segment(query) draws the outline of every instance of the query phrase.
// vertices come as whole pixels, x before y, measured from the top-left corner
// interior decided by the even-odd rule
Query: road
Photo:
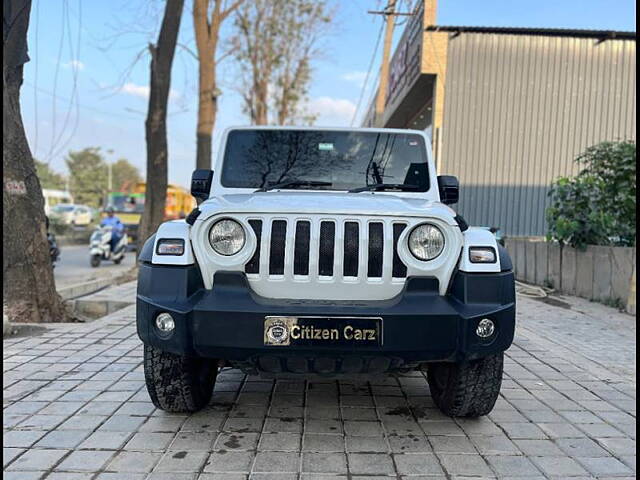
[[[111,261],[103,261],[98,268],[91,268],[89,261],[89,250],[88,245],[69,245],[60,247],[61,251],[61,256],[55,267],[54,272],[57,289],[75,284],[107,277],[120,275],[130,269],[135,265],[135,251],[127,252],[124,259],[120,265],[116,265]]]

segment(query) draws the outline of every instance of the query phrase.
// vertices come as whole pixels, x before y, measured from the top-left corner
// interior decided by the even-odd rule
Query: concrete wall
[[[636,248],[626,247],[589,246],[583,251],[566,246],[561,248],[558,244],[521,238],[506,238],[506,246],[512,258],[517,279],[527,283],[552,287],[558,292],[607,303],[618,302],[635,310],[635,286]]]

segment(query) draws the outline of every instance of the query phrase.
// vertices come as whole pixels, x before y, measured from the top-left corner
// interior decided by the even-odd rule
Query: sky
[[[104,151],[108,161],[126,158],[144,173],[146,160],[144,123],[148,101],[149,61],[147,46],[157,35],[164,3],[160,0],[33,0],[28,36],[30,61],[25,67],[21,98],[23,119],[32,154],[56,171],[66,173],[65,156],[69,151],[98,146]],[[373,52],[383,19],[366,11],[384,8],[383,0],[328,0],[334,13],[331,29],[322,40],[320,56],[315,61],[307,108],[317,115],[316,126],[357,126],[366,109],[377,80],[381,51]],[[636,6],[633,0],[438,0],[437,25],[447,25],[578,28],[635,31]],[[197,63],[188,50],[195,50],[191,14],[192,0],[186,0],[173,68],[168,120],[169,182],[187,187],[195,164],[195,136],[197,113]],[[212,148],[216,156],[222,131],[231,126],[248,124],[236,86],[238,82],[233,62],[227,59],[220,69],[221,94]],[[395,40],[402,34],[402,27],[397,27]],[[222,33],[228,36],[230,21]],[[406,10],[406,0],[399,10]],[[372,68],[365,87],[370,64]]]

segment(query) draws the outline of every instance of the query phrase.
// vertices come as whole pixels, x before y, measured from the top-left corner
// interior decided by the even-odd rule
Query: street
[[[365,382],[352,379],[272,380],[246,375],[228,368],[220,372],[210,407],[193,415],[164,413],[153,406],[146,391],[142,366],[142,345],[136,334],[134,305],[91,323],[55,325],[37,336],[4,339],[4,479],[179,480],[250,479],[361,479],[562,478],[584,479],[635,478],[636,421],[636,318],[572,296],[542,300],[518,296],[518,326],[514,345],[506,352],[504,381],[496,407],[488,416],[476,420],[447,418],[434,407],[423,372],[381,377]]]
[[[54,271],[57,290],[68,286],[93,280],[117,276],[131,269],[135,264],[135,251],[127,252],[124,259],[119,266],[110,261],[101,262],[100,266],[96,268],[91,267],[89,261],[89,245],[67,245],[60,247],[61,253],[60,260],[56,264]]]

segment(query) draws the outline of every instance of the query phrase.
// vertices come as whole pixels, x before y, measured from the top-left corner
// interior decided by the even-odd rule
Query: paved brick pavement
[[[325,380],[320,381],[268,380],[245,376],[236,370],[224,370],[219,377],[211,407],[191,416],[167,414],[154,408],[144,388],[140,343],[135,333],[133,306],[89,324],[57,325],[36,336],[12,338],[4,341],[3,410],[4,435],[3,448],[4,479],[90,480],[159,480],[270,479],[461,478],[635,478],[635,318],[577,299],[568,299],[564,307],[520,297],[517,339],[507,356],[502,394],[490,416],[476,420],[454,420],[440,414],[433,404],[424,375],[417,373],[365,382]]]

